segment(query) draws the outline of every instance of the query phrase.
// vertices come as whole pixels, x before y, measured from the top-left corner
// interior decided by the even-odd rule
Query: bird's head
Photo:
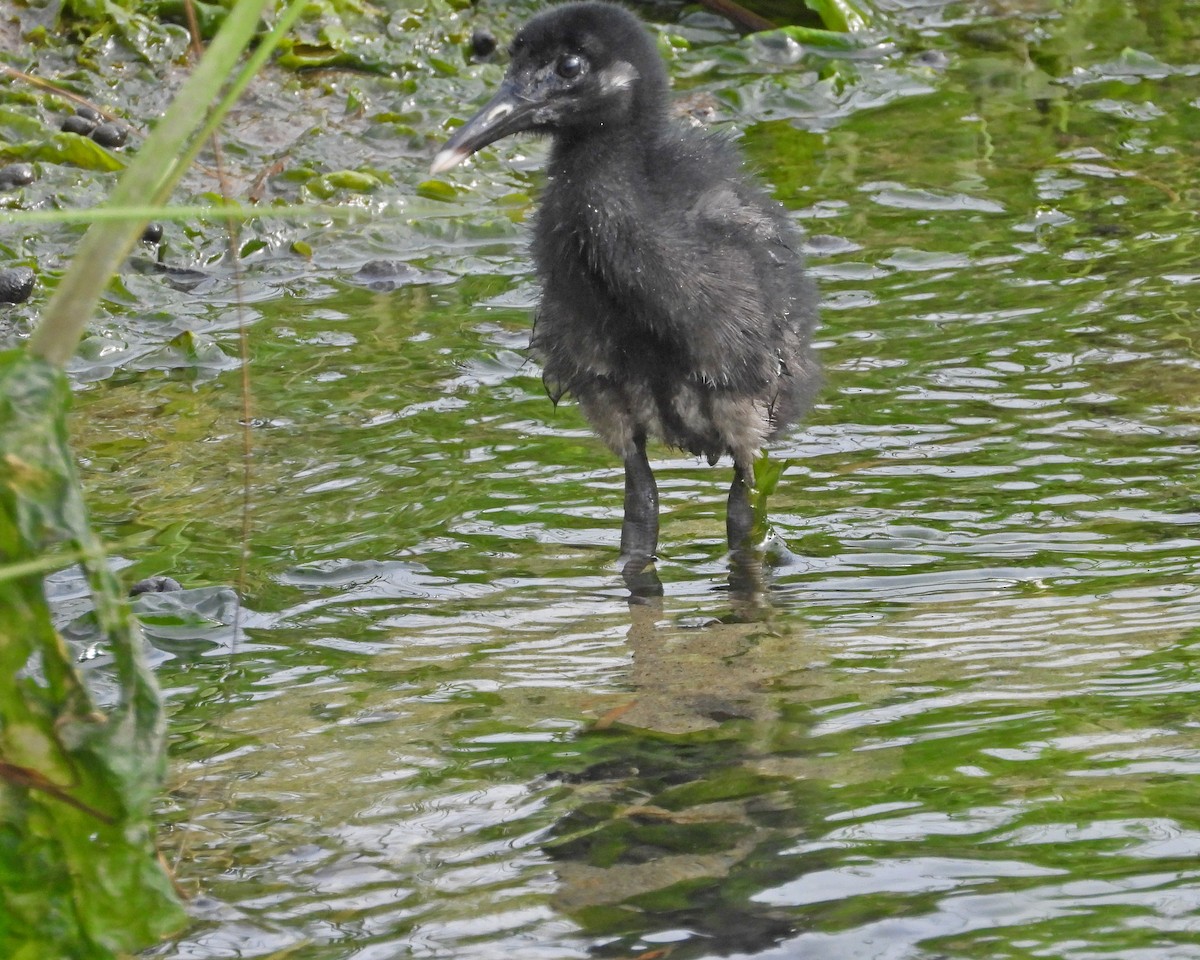
[[[650,35],[634,15],[620,6],[602,1],[562,4],[530,20],[512,40],[510,65],[498,92],[477,114],[460,127],[433,160],[432,171],[438,173],[450,169],[481,148],[507,135],[527,130],[570,139],[603,130],[657,122],[666,100],[666,72]]]

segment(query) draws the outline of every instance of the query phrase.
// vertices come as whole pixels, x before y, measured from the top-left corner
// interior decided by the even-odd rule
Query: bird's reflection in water
[[[595,938],[599,955],[626,956],[672,938],[672,957],[756,951],[795,935],[795,921],[782,909],[753,901],[752,894],[777,881],[781,855],[806,829],[812,807],[797,799],[810,789],[793,759],[808,723],[781,716],[774,687],[792,665],[797,638],[774,628],[761,589],[761,555],[746,553],[731,562],[730,616],[678,623],[665,616],[662,586],[652,565],[625,577],[630,590],[628,644],[632,657],[629,701],[611,710],[577,741],[586,766],[563,778],[572,786],[572,813],[560,821],[547,845],[560,881],[555,903]]]

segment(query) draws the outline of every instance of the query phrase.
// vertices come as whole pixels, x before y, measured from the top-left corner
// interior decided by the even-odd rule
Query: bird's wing
[[[757,196],[747,196],[731,181],[718,181],[695,194],[689,207],[679,211],[677,193],[669,205],[649,195],[634,199],[624,191],[625,202],[595,208],[598,216],[588,248],[592,267],[624,301],[638,306],[636,320],[677,345],[688,357],[695,376],[717,385],[756,387],[776,375],[774,343],[788,307],[788,286],[802,268],[779,217]]]

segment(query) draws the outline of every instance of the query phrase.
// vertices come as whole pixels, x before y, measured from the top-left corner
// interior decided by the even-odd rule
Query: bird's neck
[[[596,126],[583,132],[575,131],[559,134],[554,138],[547,171],[554,180],[601,188],[607,182],[616,184],[626,180],[640,170],[658,135],[656,128],[630,124]]]

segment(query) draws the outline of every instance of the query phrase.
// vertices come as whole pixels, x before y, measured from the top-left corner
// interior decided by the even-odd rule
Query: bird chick
[[[820,374],[810,343],[817,316],[815,288],[804,272],[797,232],[783,209],[744,171],[738,151],[725,137],[701,133],[670,118],[667,70],[649,33],[633,14],[609,2],[559,4],[529,21],[511,43],[509,68],[496,95],[453,135],[434,159],[432,172],[444,172],[499,138],[525,131],[551,136],[548,177],[534,225],[532,251],[542,291],[530,343],[553,401],[571,393],[598,434],[625,463],[625,492],[622,559],[627,576],[647,566],[658,547],[658,491],[645,449],[652,437],[713,462],[728,454],[735,474],[728,499],[727,536],[734,552],[748,546],[754,519],[750,500],[754,461],[763,445],[796,421],[809,408]]]

